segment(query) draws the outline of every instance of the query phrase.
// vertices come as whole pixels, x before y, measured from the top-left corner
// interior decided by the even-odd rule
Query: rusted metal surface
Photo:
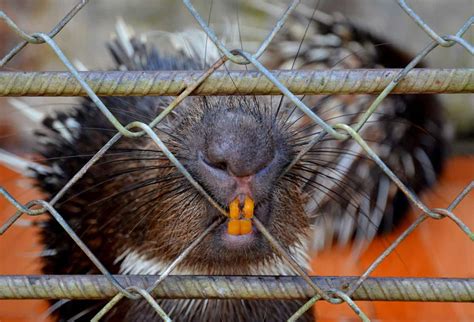
[[[154,297],[162,298],[183,299],[187,298],[200,299],[210,298],[215,299],[307,299],[311,297],[314,291],[308,283],[298,276],[188,276],[170,275],[160,283],[152,293]],[[0,276],[0,299],[109,299],[118,293],[115,287],[104,275],[31,275],[29,276]],[[474,302],[474,279],[434,278],[368,278],[352,296],[353,300],[390,301],[421,301],[444,302]],[[347,286],[355,281],[359,277],[311,277],[312,281],[324,290],[337,289],[344,290]],[[116,280],[124,287],[136,286],[145,290],[161,276],[137,276],[115,275]]]
[[[272,71],[276,78],[295,95],[312,94],[379,94],[398,74],[400,69],[386,69],[372,70],[360,69],[358,70],[282,70]],[[201,76],[202,72],[198,71],[135,71],[123,72],[119,71],[101,72],[94,71],[78,73],[98,96],[111,96],[178,95]],[[0,96],[87,96],[86,92],[71,74],[66,72],[0,72]],[[407,74],[393,90],[395,94],[416,93],[474,93],[474,69],[414,69]],[[277,95],[281,94],[278,88],[258,71],[216,71],[194,91],[192,95]]]

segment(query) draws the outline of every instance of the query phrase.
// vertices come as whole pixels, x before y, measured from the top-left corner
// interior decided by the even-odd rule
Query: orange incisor
[[[235,198],[229,205],[229,212],[228,233],[231,235],[243,235],[248,234],[252,232],[252,220],[254,209],[254,201],[250,197],[246,196],[243,207],[240,209],[239,197]]]

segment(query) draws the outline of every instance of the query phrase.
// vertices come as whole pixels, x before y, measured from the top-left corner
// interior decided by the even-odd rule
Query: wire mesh
[[[70,73],[0,73],[0,96],[50,95],[88,95],[117,130],[117,134],[92,157],[50,201],[34,200],[22,205],[6,189],[0,188],[0,193],[18,210],[0,229],[0,236],[24,214],[32,216],[49,213],[90,259],[103,275],[55,277],[40,276],[0,277],[0,298],[73,298],[75,293],[68,293],[62,286],[59,294],[53,285],[73,285],[72,289],[81,289],[80,296],[84,298],[113,298],[97,314],[93,320],[98,321],[123,298],[146,300],[164,320],[172,320],[154,298],[181,298],[211,297],[230,298],[236,293],[207,294],[201,292],[207,288],[187,284],[186,279],[203,283],[224,283],[228,289],[238,290],[241,297],[294,298],[300,296],[311,299],[289,319],[296,320],[318,300],[323,299],[334,304],[345,302],[363,321],[368,319],[353,300],[384,300],[474,301],[472,279],[446,280],[370,279],[369,275],[395,248],[425,220],[449,218],[473,241],[474,233],[452,211],[474,188],[473,180],[446,209],[430,209],[404,184],[367,144],[358,133],[383,100],[391,93],[469,93],[474,91],[473,69],[443,70],[412,70],[418,63],[436,47],[462,46],[469,54],[474,54],[474,46],[462,37],[474,22],[473,16],[453,35],[439,36],[404,0],[397,0],[400,6],[427,34],[433,41],[426,47],[402,70],[367,71],[361,70],[272,72],[260,63],[259,58],[300,1],[292,1],[254,54],[239,50],[229,50],[207,24],[189,0],[183,0],[183,4],[224,56],[207,70],[200,72],[93,72],[79,73],[64,54],[53,39],[61,30],[89,1],[78,2],[64,18],[48,33],[26,33],[19,27],[4,12],[0,12],[0,17],[23,41],[0,60],[1,68],[28,44],[46,43],[67,68]],[[422,213],[359,277],[333,279],[325,284],[319,278],[311,278],[285,250],[257,218],[253,219],[255,226],[299,277],[287,277],[287,281],[305,290],[292,295],[290,289],[283,287],[285,279],[280,277],[277,283],[272,277],[184,277],[168,276],[173,270],[228,214],[208,194],[169,150],[152,128],[160,122],[189,95],[230,95],[237,94],[283,94],[329,135],[338,140],[354,139],[361,147]],[[113,276],[53,207],[70,187],[76,182],[122,137],[138,137],[148,136],[189,181],[223,216],[217,220],[176,258],[159,277]],[[355,126],[339,123],[331,127],[295,95],[320,93],[378,93],[377,97]],[[98,97],[102,95],[177,95],[168,107],[149,124],[136,121],[124,126]],[[280,292],[262,295],[245,293],[240,286],[245,283],[263,283],[273,290],[272,284],[278,283]],[[215,71],[227,61],[252,65],[259,71],[223,73]],[[314,82],[296,82],[293,75],[299,75],[304,80],[313,78]],[[392,283],[404,293],[389,292]],[[169,295],[166,291],[174,288],[182,292]],[[243,80],[236,88],[231,79]],[[245,290],[260,288],[246,287]],[[93,284],[93,291],[87,291]]]

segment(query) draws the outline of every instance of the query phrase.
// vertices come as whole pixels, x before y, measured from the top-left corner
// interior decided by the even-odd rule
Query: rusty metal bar
[[[271,72],[295,95],[312,94],[359,94],[363,93],[374,94],[380,93],[399,73],[400,69],[357,69],[353,70],[277,70]],[[202,71],[136,71],[128,72],[116,71],[102,72],[79,72],[98,96],[111,96],[178,95],[188,86],[194,82],[202,75]],[[83,96],[87,94],[70,72],[0,72],[0,96]],[[466,69],[414,69],[394,88],[393,93],[474,93],[474,68]],[[281,95],[280,90],[259,71],[215,71],[206,81],[195,90],[192,95]]]
[[[314,291],[310,285],[299,276],[190,276],[172,275],[163,280],[151,294],[155,297],[181,299],[187,298],[202,299],[206,298],[225,299],[307,299],[314,295]],[[0,277],[0,299],[107,299],[116,295],[117,289],[104,275],[9,275]],[[474,279],[450,278],[368,278],[352,296],[353,300],[401,301],[458,302],[474,302]],[[338,289],[343,290],[359,277],[312,277],[313,282],[324,290]],[[145,289],[155,282],[160,276],[134,276],[115,275],[116,280],[126,288],[132,286]]]

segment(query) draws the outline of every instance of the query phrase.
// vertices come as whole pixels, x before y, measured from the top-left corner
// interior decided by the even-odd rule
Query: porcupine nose
[[[207,157],[210,164],[217,168],[227,171],[228,174],[236,178],[239,183],[247,184],[250,178],[269,165],[274,155],[274,149],[271,137],[255,124],[241,120],[243,122],[237,124],[232,121],[232,126],[226,126],[224,121],[214,135],[208,140],[207,151]]]

